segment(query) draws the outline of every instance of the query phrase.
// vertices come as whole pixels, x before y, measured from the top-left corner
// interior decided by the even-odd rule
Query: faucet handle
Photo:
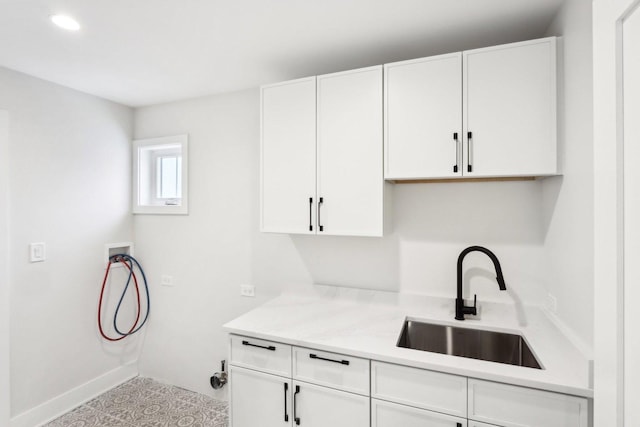
[[[468,306],[464,305],[464,301],[462,298],[456,299],[456,320],[464,320],[464,315],[467,314],[473,315],[477,315],[477,311],[476,307],[477,303],[477,296],[478,295],[474,294],[474,306]],[[460,313],[460,316],[457,314]]]

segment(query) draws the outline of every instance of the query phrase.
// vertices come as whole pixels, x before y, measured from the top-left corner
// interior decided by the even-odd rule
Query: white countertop
[[[589,384],[589,361],[554,324],[542,310],[534,307],[478,301],[479,316],[468,316],[464,322],[454,320],[454,299],[324,286],[315,286],[313,291],[298,294],[292,293],[282,295],[224,325],[225,330],[230,333],[250,336],[289,344],[426,369],[592,398],[593,391]],[[522,334],[544,369],[536,369],[396,347],[403,324],[406,318],[461,327],[478,328]]]

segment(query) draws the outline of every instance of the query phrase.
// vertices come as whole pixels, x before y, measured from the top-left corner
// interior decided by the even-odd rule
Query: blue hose
[[[141,266],[137,260],[128,254],[116,254],[109,257],[109,262],[120,262],[127,263],[129,267],[129,273],[126,284],[120,298],[115,311],[113,322],[114,327],[116,332],[122,337],[132,335],[139,331],[144,325],[147,322],[150,310],[150,299],[149,290],[145,274]],[[120,331],[117,325],[117,320],[121,306],[126,294],[134,272],[134,267],[137,267],[142,275],[144,283],[147,305],[146,313],[143,322],[135,329],[127,334]]]

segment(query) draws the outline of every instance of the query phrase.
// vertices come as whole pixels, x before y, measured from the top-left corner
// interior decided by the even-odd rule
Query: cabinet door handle
[[[453,138],[455,145],[455,164],[453,167],[453,172],[456,173],[458,172],[459,149],[458,133],[456,132],[454,133],[453,134]]]
[[[459,427],[463,427],[462,424],[463,423],[458,423],[460,422],[456,423],[456,426]]]
[[[321,207],[323,203],[323,197],[320,197],[318,203],[317,214],[317,218],[318,228],[321,233],[325,227],[321,224],[321,214],[320,216],[321,211]]]
[[[313,199],[311,196],[309,199],[309,231],[313,231],[312,218]]]
[[[288,384],[286,381],[284,384],[284,421],[287,422],[288,422],[289,418],[287,407],[288,388]]]
[[[293,414],[294,420],[296,425],[300,425],[300,418],[296,416],[297,410],[297,396],[300,392],[300,386],[296,385],[293,400]]]
[[[348,365],[351,363],[347,360],[337,360],[320,357],[315,354],[311,354],[308,356],[312,359],[322,360],[325,361],[342,364],[344,365]]]
[[[467,149],[468,159],[467,172],[471,172],[473,171],[472,160],[472,154],[471,147],[472,149],[471,143],[472,145],[473,136],[472,132],[468,132],[467,136],[467,140],[468,150]]]
[[[250,342],[242,340],[242,345],[255,347],[273,351],[277,350],[275,346],[263,346],[255,344],[250,343]]]

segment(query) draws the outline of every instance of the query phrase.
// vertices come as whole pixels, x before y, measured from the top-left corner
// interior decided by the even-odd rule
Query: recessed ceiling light
[[[64,29],[72,31],[79,31],[80,27],[79,23],[71,17],[67,15],[62,15],[58,14],[50,16],[51,21],[56,25]]]

